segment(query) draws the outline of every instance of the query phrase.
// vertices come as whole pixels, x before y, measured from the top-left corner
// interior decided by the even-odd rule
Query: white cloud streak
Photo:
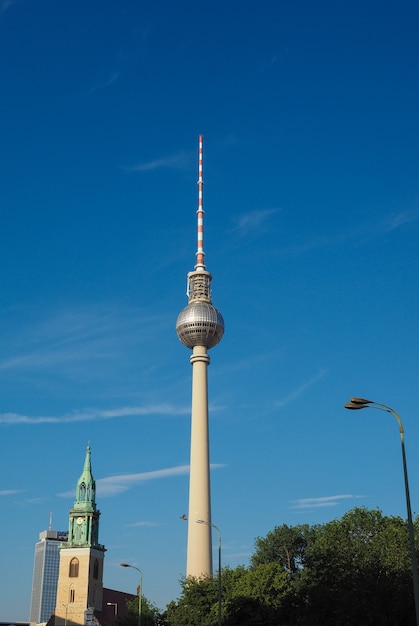
[[[113,72],[110,76],[108,80],[103,83],[99,83],[94,86],[90,91],[90,95],[98,91],[105,89],[111,85],[119,79],[119,75],[117,72]]]
[[[241,237],[259,230],[266,225],[266,224],[271,217],[278,212],[278,209],[274,209],[254,210],[244,214],[239,217],[233,231]]]
[[[137,485],[152,480],[184,475],[189,473],[189,465],[184,465],[175,467],[133,474],[111,476],[97,480],[96,483],[97,494],[103,497],[115,495],[119,493],[124,492]]]
[[[314,498],[305,498],[293,501],[290,507],[292,509],[308,509],[328,507],[332,507],[337,505],[341,500],[356,499],[364,497],[350,494],[342,494],[340,495],[329,496]]]
[[[322,248],[333,247],[344,244],[349,244],[364,245],[371,241],[390,233],[402,227],[407,224],[419,219],[419,210],[407,210],[385,216],[381,219],[366,223],[347,229],[343,232],[339,232],[329,236],[320,236],[304,242],[290,246],[283,246],[280,253],[285,256],[290,255],[297,256],[308,253]]]
[[[176,154],[158,159],[141,163],[124,169],[130,172],[144,172],[151,171],[163,168],[178,169],[185,169],[190,165],[192,157],[192,153],[182,151]]]
[[[165,323],[164,316],[150,316],[142,310],[124,310],[98,305],[98,307],[86,307],[57,314],[41,321],[32,319],[27,321],[27,327],[21,324],[19,337],[14,337],[10,342],[10,333],[0,337],[4,345],[9,343],[9,351],[15,353],[0,361],[0,371],[10,370],[55,367],[59,364],[69,364],[91,360],[102,361],[104,357],[116,358],[122,349],[147,340],[141,329],[146,327],[157,331]],[[33,347],[28,351],[28,346]]]
[[[2,0],[0,3],[0,14],[4,13],[13,5],[15,0]]]
[[[96,480],[96,488],[97,494],[101,497],[109,497],[126,491],[142,483],[152,480],[170,478],[189,474],[189,465],[182,465],[169,468],[140,473],[116,475],[103,478]],[[74,491],[57,494],[61,497],[73,497]],[[216,469],[224,467],[224,464],[211,464],[211,469]]]
[[[401,211],[401,212],[388,216],[384,220],[381,225],[381,227],[384,233],[388,233],[393,231],[404,225],[417,220],[419,217],[419,211]]]
[[[0,490],[0,496],[3,496],[14,495],[21,492],[19,491],[21,490]]]
[[[305,392],[309,388],[324,377],[327,371],[323,369],[320,372],[304,383],[299,386],[299,387],[284,398],[275,402],[275,407],[281,408],[285,406],[291,402],[295,400]]]
[[[172,416],[187,415],[190,413],[190,407],[177,407],[166,404],[156,405],[124,407],[120,407],[112,409],[97,409],[91,408],[62,415],[63,416],[41,416],[33,417],[12,413],[8,413],[0,414],[0,424],[16,425],[23,424],[33,425],[46,424],[58,424],[94,421],[114,419],[124,417],[158,415]]]
[[[229,553],[227,558],[232,559],[248,558],[253,555],[252,551],[247,551],[249,552],[243,552]],[[224,548],[224,552],[226,551]]]
[[[157,522],[143,521],[138,521],[140,522],[129,523],[131,524],[126,524],[125,527],[158,527],[164,525],[162,524]]]

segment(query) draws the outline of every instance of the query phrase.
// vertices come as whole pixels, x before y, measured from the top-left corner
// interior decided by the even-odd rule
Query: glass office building
[[[55,610],[57,586],[59,570],[60,552],[60,546],[67,541],[68,531],[62,532],[51,530],[47,530],[40,533],[39,537],[40,541],[35,544],[35,551],[30,618],[31,624],[38,624],[47,622]]]

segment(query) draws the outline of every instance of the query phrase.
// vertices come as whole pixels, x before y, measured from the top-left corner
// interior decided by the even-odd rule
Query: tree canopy
[[[407,524],[402,518],[385,516],[378,510],[355,508],[340,518],[321,525],[278,526],[264,537],[255,539],[255,551],[251,558],[249,567],[226,568],[222,570],[222,626],[361,626],[414,626],[415,616],[409,538]],[[163,617],[166,626],[217,626],[218,596],[217,579],[189,579],[182,580],[182,591],[178,600],[169,604]],[[419,524],[415,519],[415,533]]]
[[[141,602],[141,626],[162,626],[163,624],[161,613],[158,608],[143,595]],[[116,619],[115,624],[118,626],[138,626],[138,601],[139,603],[138,596],[131,600],[127,600],[128,616]]]

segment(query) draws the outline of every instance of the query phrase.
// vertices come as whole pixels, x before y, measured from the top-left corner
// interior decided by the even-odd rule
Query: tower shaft
[[[192,406],[191,429],[190,472],[187,560],[187,575],[199,578],[212,575],[212,549],[211,522],[210,471],[209,434],[207,369],[210,362],[206,347],[196,346],[190,359],[192,366]],[[204,520],[207,524],[198,524],[196,520]]]

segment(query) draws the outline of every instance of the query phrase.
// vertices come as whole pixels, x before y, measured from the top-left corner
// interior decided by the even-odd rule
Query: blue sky
[[[28,620],[35,543],[53,511],[53,528],[65,530],[89,440],[101,516],[100,541],[107,546],[104,581],[106,587],[135,592],[136,572],[118,567],[122,560],[142,568],[145,595],[162,608],[179,594],[179,579],[185,572],[187,526],[179,517],[187,512],[191,375],[188,350],[176,339],[175,321],[186,302],[186,276],[195,263],[198,134],[204,135],[204,193],[206,266],[213,275],[213,300],[227,324],[222,342],[212,352],[209,373],[213,522],[222,529],[223,565],[247,564],[256,538],[281,524],[322,523],[360,505],[405,517],[404,489],[397,422],[379,411],[346,412],[342,405],[354,394],[392,405],[404,421],[413,510],[419,513],[418,407],[416,397],[419,352],[418,335],[419,128],[417,3],[412,1],[243,1],[178,2],[0,0],[0,268],[0,437],[2,566],[1,620]]]

